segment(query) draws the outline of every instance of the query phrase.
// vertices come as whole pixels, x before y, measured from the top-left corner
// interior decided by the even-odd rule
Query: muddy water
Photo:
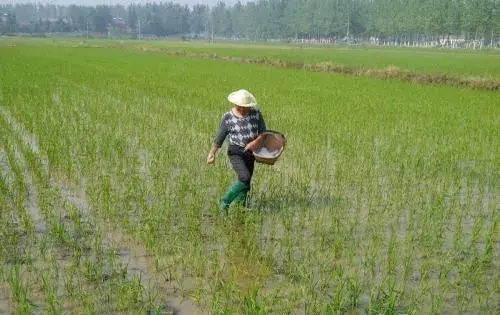
[[[162,306],[164,310],[179,314],[201,314],[200,309],[190,300],[181,298],[173,285],[168,283],[156,272],[153,258],[147,253],[144,244],[127,235],[114,226],[99,223],[95,223],[91,207],[83,189],[74,186],[64,180],[54,178],[48,171],[49,167],[48,159],[41,151],[34,135],[30,134],[6,109],[0,106],[0,114],[10,127],[13,132],[35,156],[41,165],[42,171],[54,190],[59,192],[60,196],[78,210],[83,222],[87,222],[98,229],[104,237],[103,244],[106,249],[117,248],[123,264],[127,266],[127,272],[129,279],[138,276],[146,290],[152,290],[158,292],[157,304]],[[46,232],[46,225],[37,203],[38,195],[35,184],[31,177],[31,172],[19,148],[15,148],[14,155],[16,160],[23,172],[29,195],[27,209],[35,223],[37,232],[42,234]],[[0,283],[0,314],[12,314],[12,298],[8,286]],[[6,154],[3,150],[1,167],[3,177],[10,176],[6,161]],[[66,265],[70,264],[70,258],[61,253],[58,260],[61,265]],[[147,152],[142,151],[138,153],[142,160],[145,170],[147,170]],[[61,209],[63,216],[70,217],[66,209]],[[36,263],[43,267],[44,262]],[[64,174],[60,174],[59,178],[64,178]],[[64,287],[61,282],[58,287]]]
[[[0,314],[13,314],[15,313],[15,309],[13,303],[13,299],[11,291],[9,285],[4,283],[0,283]]]

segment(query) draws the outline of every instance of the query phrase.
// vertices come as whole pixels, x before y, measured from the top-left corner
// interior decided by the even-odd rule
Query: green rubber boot
[[[247,204],[247,200],[248,190],[246,190],[242,192],[234,199],[235,204],[241,207],[246,207]]]
[[[247,184],[246,186],[243,182],[237,181],[229,188],[225,196],[222,197],[220,205],[223,210],[227,210],[232,202],[243,192],[248,191]]]

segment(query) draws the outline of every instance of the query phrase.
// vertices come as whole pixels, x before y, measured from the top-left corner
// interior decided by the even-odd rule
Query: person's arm
[[[214,144],[210,150],[207,159],[207,164],[211,164],[215,163],[215,160],[216,154],[219,149],[222,145],[228,133],[228,129],[226,124],[225,123],[225,116],[223,116],[221,122],[219,130],[215,138],[214,143]]]
[[[244,150],[245,151],[249,150],[253,152],[254,151],[258,148],[260,147],[261,143],[264,139],[261,134],[267,130],[266,125],[261,112],[259,110],[258,128],[258,132],[259,134],[256,139],[255,139],[249,143],[247,145]]]
[[[246,145],[244,151],[249,151],[247,150],[254,152],[258,147],[259,149],[260,145],[264,138],[262,135],[259,135],[258,137]]]
[[[210,150],[207,159],[207,164],[211,165],[211,164],[215,163],[215,157],[217,152],[219,148],[215,145],[213,145],[213,146]]]

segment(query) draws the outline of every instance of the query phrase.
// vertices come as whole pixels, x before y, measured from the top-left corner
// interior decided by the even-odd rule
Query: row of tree
[[[447,36],[489,40],[497,39],[500,34],[500,0],[261,0],[244,4],[238,3],[229,7],[223,1],[212,7],[200,4],[189,7],[171,2],[109,6],[99,6],[93,7],[72,5],[68,6],[33,4],[0,5],[0,33],[24,32],[29,33],[60,32],[88,32],[109,34],[110,30],[120,30],[122,34],[152,34],[157,36],[180,35],[196,35],[208,37],[233,37],[253,39],[324,38],[374,37],[401,40],[417,40],[437,38]]]

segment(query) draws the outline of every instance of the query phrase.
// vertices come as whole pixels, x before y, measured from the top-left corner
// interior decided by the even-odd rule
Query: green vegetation
[[[0,310],[17,313],[156,314],[197,310],[215,314],[394,314],[467,313],[496,314],[499,302],[499,253],[498,220],[500,161],[498,131],[500,127],[498,93],[440,86],[414,85],[393,81],[173,56],[107,47],[96,48],[43,45],[0,45],[0,179],[0,289],[11,298],[0,302]],[[204,163],[221,115],[228,109],[227,93],[245,87],[256,95],[269,127],[286,134],[289,143],[280,161],[272,167],[258,164],[248,209],[232,208],[227,215],[218,211],[218,200],[234,177],[223,151],[213,168]],[[233,46],[230,53],[248,53]],[[496,55],[476,55],[487,60]]]
[[[467,76],[500,77],[500,53],[495,51],[474,53],[463,51],[455,51],[432,49],[399,48],[360,46],[340,46],[331,48],[290,45],[275,45],[235,44],[225,43],[215,44],[196,42],[192,43],[172,42],[149,42],[143,43],[135,41],[125,41],[120,46],[144,47],[154,47],[170,52],[175,51],[202,54],[216,54],[222,56],[244,57],[251,58],[265,58],[273,60],[282,60],[312,63],[330,62],[334,64],[355,68],[368,69],[385,69],[392,66],[405,70],[426,73],[440,73]]]
[[[112,47],[122,49],[146,50],[152,52],[180,53],[200,55],[207,54],[216,55],[220,57],[234,57],[302,62],[306,64],[314,64],[328,62],[336,65],[359,69],[384,69],[395,67],[402,70],[423,73],[439,73],[467,77],[500,78],[500,53],[496,51],[471,52],[458,50],[420,49],[360,46],[317,47],[311,46],[264,44],[229,42],[221,42],[211,43],[204,41],[183,42],[179,41],[95,40],[73,39],[55,39],[51,40],[39,39],[11,38],[13,39],[0,39],[0,47],[8,45],[31,46],[35,43],[39,46],[88,47]]]
[[[100,36],[117,38],[149,36],[181,36],[220,37],[258,40],[299,38],[304,39],[332,39],[336,41],[369,40],[398,44],[408,43],[438,45],[476,49],[485,45],[497,47],[500,33],[500,9],[498,0],[443,0],[437,1],[421,0],[262,0],[237,2],[233,5],[226,5],[224,1],[204,0],[190,7],[169,1],[155,3],[120,5],[99,5],[94,7],[81,5],[62,6],[54,4],[12,4],[0,5],[0,34],[16,32],[42,34],[56,32],[77,32],[92,36]],[[438,44],[438,39],[444,40]],[[189,1],[193,4],[198,1]]]

